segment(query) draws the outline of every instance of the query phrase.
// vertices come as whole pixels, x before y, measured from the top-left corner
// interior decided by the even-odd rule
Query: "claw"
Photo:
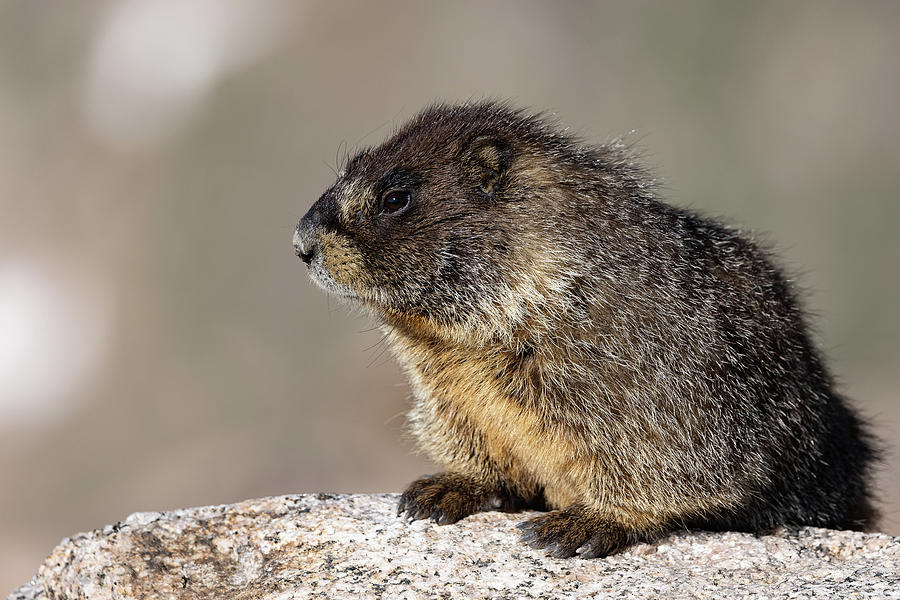
[[[545,550],[545,554],[552,557],[561,558],[561,557],[556,555],[561,551],[562,547],[557,541],[546,546]]]
[[[552,557],[561,559],[565,558],[569,558],[575,555],[575,552],[570,547],[561,545],[557,543],[552,545],[552,549],[548,549],[546,553],[547,555]]]
[[[518,541],[533,547],[532,544],[536,541],[537,537],[534,532],[529,532],[520,536]]]
[[[528,543],[538,538],[538,533],[537,524],[531,521],[526,521],[517,525],[516,528],[522,532],[520,535],[519,542]]]
[[[581,558],[588,559],[596,558],[606,556],[606,552],[604,552],[601,546],[588,543],[580,547],[577,552]]]

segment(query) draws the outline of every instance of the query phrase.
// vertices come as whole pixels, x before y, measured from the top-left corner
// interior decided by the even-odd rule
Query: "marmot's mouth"
[[[325,291],[335,296],[359,300],[359,295],[347,286],[336,282],[328,271],[322,266],[320,261],[314,260],[308,267],[310,277],[317,285]]]

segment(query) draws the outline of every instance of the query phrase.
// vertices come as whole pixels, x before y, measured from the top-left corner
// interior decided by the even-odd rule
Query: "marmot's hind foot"
[[[429,518],[442,525],[454,523],[471,514],[488,510],[510,511],[517,509],[515,499],[511,496],[464,474],[452,472],[445,472],[436,475],[424,476],[410,484],[399,500],[397,514],[401,515],[405,513],[409,520]]]
[[[546,548],[546,555],[558,558],[565,558],[576,556],[583,558],[595,558],[610,555],[636,543],[650,541],[658,537],[658,532],[629,529],[609,520],[585,506],[571,506],[563,510],[553,511],[526,521],[518,526],[523,532],[519,540],[534,548]]]

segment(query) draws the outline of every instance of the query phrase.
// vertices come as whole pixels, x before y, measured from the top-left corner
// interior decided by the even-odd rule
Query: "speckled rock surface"
[[[807,528],[766,536],[731,533],[680,533],[602,560],[553,559],[518,543],[515,525],[528,516],[491,513],[475,515],[456,525],[440,526],[421,520],[410,525],[395,516],[396,495],[330,495],[318,494],[259,499],[231,505],[132,515],[123,522],[64,540],[45,561],[32,581],[10,595],[9,600],[172,598],[184,599],[429,598],[824,598],[900,598],[900,539],[885,535]]]

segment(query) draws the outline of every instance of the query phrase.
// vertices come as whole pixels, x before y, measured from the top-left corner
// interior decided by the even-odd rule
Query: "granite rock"
[[[319,494],[267,498],[228,505],[132,515],[122,522],[63,540],[42,565],[32,581],[10,594],[8,600],[117,599],[214,599],[399,598],[693,598],[900,598],[900,538],[877,534],[809,528],[787,529],[763,536],[738,533],[679,532],[653,544],[643,544],[602,560],[554,559],[517,542],[516,526],[530,514],[482,513],[454,525],[440,526],[424,520],[409,524],[395,515],[396,495],[337,495]]]

